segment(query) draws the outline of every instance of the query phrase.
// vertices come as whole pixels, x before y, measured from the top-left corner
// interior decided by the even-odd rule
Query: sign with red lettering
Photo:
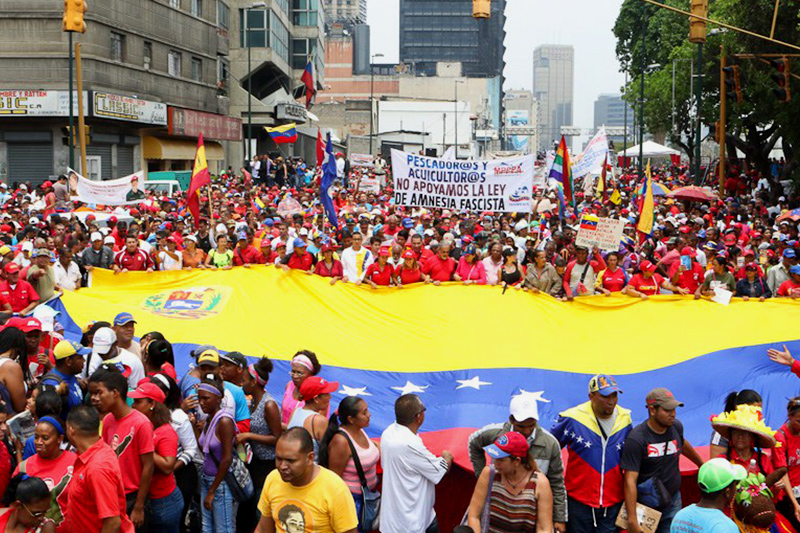
[[[169,107],[169,119],[168,130],[169,134],[196,137],[201,133],[206,139],[238,141],[242,140],[242,119],[235,118],[181,108]]]

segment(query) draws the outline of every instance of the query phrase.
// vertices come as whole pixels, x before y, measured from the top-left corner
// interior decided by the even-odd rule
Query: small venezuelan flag
[[[292,143],[296,142],[298,137],[295,123],[291,123],[271,128],[265,126],[265,129],[273,141],[277,144]]]

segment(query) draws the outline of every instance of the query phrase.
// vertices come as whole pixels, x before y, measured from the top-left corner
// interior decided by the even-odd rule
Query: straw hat
[[[740,405],[733,411],[712,417],[711,421],[713,429],[725,438],[730,440],[732,430],[736,429],[749,432],[755,435],[757,440],[758,445],[762,448],[775,448],[776,440],[774,436],[776,432],[766,425],[762,419],[762,413],[759,407],[748,405]]]

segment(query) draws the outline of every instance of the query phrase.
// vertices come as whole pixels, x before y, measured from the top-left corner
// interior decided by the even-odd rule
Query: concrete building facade
[[[212,171],[226,159],[221,142],[241,142],[241,124],[230,116],[226,77],[229,49],[230,8],[224,0],[106,0],[93,4],[85,16],[87,31],[73,36],[81,45],[84,100],[84,114],[91,133],[86,169],[81,169],[89,178],[106,179],[122,177],[139,170],[181,170],[191,167],[199,129],[203,127]],[[7,73],[0,91],[0,180],[37,183],[64,172],[69,164],[69,149],[63,130],[69,123],[69,36],[61,31],[63,5],[43,0],[6,0],[0,13],[0,34],[12,38],[0,39],[0,69]],[[81,166],[77,148],[73,167]],[[76,96],[72,95],[77,116]]]
[[[320,0],[323,2],[327,23],[337,22],[341,23],[360,24],[366,24],[367,18],[367,0]]]
[[[633,111],[629,104],[622,99],[621,95],[617,94],[600,94],[594,103],[594,128],[597,129],[603,126],[610,127],[618,127],[623,128],[626,124],[626,111],[627,113],[627,124],[630,133],[634,120],[634,116]],[[609,140],[614,142],[615,144],[623,142],[625,136],[609,136]]]
[[[543,45],[535,48],[533,60],[533,96],[538,103],[539,110],[538,119],[539,136],[538,143],[538,150],[543,151],[552,148],[553,144],[558,142],[561,136],[561,127],[573,125],[574,77],[574,48],[570,45]]]
[[[510,151],[516,151],[524,153],[536,153],[538,145],[537,132],[538,105],[530,90],[509,90],[505,92],[504,107],[505,111],[504,134],[506,141],[506,149]]]

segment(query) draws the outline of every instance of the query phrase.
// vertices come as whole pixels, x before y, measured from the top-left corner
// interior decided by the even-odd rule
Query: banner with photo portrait
[[[144,181],[144,172],[140,171],[125,177],[112,180],[105,180],[97,181],[87,179],[69,167],[67,171],[70,199],[90,204],[110,205],[132,205],[140,203],[145,200]]]

